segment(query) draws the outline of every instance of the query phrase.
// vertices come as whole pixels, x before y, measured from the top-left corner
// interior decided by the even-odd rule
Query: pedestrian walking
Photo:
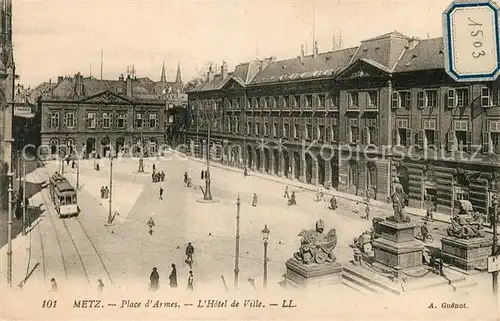
[[[160,187],[159,192],[159,199],[162,200],[163,200],[163,189],[164,188]]]
[[[190,241],[186,247],[185,253],[187,257],[185,261],[190,267],[192,270],[193,256],[194,252],[194,248],[191,243]]]
[[[353,213],[358,214],[359,214],[359,210],[358,206],[359,208],[359,204],[360,203],[356,202],[355,207],[353,209]]]
[[[187,184],[188,178],[188,174],[186,171],[184,174],[184,183]]]
[[[153,267],[153,269],[150,275],[150,291],[157,291],[159,288],[159,274],[156,267]]]
[[[288,202],[288,205],[296,205],[295,191],[294,193],[293,191]]]
[[[72,165],[71,166],[73,170],[75,167],[75,162],[76,161],[72,160]]]
[[[289,195],[289,189],[288,185],[286,185],[283,198],[287,198],[287,200],[290,196]]]
[[[165,178],[165,174],[163,170],[160,175],[160,178],[162,182],[163,182]]]
[[[252,206],[255,207],[257,206],[257,197],[256,193],[254,193],[252,202]]]
[[[105,190],[104,186],[101,186],[100,192],[101,198],[102,199],[106,198],[105,197]]]
[[[328,207],[332,210],[336,210],[337,206],[337,201],[335,197],[336,196],[332,196],[330,199],[330,207]]]
[[[205,171],[201,170],[201,178],[203,181],[204,177],[204,172]]]
[[[107,199],[111,196],[109,194],[110,192],[108,186],[106,186],[105,189],[105,199]]]
[[[57,287],[58,289],[57,283],[55,278],[51,278],[51,291],[53,292],[57,292]]]
[[[247,177],[248,175],[248,171],[246,167],[244,169],[244,177]]]
[[[152,182],[155,183],[155,174],[154,171],[151,175]]]
[[[147,225],[149,228],[149,234],[152,235],[153,235],[153,229],[155,225],[154,221],[153,221],[152,217],[150,217],[147,223]]]
[[[369,204],[366,204],[365,210],[365,214],[364,218],[367,220],[369,220],[370,213],[370,209]]]
[[[434,204],[431,203],[427,209],[426,214],[426,219],[432,222],[433,222],[433,216],[434,208]]]
[[[171,273],[169,277],[170,285],[171,288],[176,288],[177,286],[177,275],[176,268],[175,264],[173,264],[171,265],[172,269]]]
[[[104,285],[102,279],[99,278],[98,281],[98,289],[101,293],[103,291]]]
[[[155,172],[156,168],[155,164],[153,164],[152,167],[153,172]]]
[[[188,290],[192,291],[194,290],[194,286],[193,284],[194,282],[193,273],[191,269],[189,272],[189,275],[187,287]]]

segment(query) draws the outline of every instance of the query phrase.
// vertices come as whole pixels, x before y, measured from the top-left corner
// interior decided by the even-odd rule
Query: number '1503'
[[[476,48],[478,48],[478,51],[473,51],[472,53],[472,57],[474,58],[478,58],[485,55],[485,51],[481,49],[479,52],[479,49],[483,46],[483,42],[475,39],[472,40],[475,40],[472,45]],[[475,30],[470,33],[473,38],[478,37],[481,39],[483,39],[484,34],[482,30],[478,29],[480,30]],[[477,27],[479,27],[483,25],[479,23],[474,21],[469,17],[468,16],[469,24],[467,25]]]

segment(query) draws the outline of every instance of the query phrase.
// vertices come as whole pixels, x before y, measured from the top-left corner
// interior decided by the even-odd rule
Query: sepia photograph
[[[0,320],[493,320],[500,320],[498,292],[500,203],[500,57],[499,4],[488,0],[314,1],[270,0],[0,0]]]

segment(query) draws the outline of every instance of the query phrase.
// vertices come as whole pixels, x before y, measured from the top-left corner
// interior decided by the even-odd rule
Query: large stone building
[[[7,192],[8,186],[8,177],[9,167],[12,162],[12,125],[13,109],[12,111],[14,93],[15,79],[15,68],[12,41],[12,0],[0,0],[0,207],[4,209],[8,206],[8,196]]]
[[[79,73],[72,77],[59,77],[56,85],[51,88],[50,92],[44,94],[40,97],[38,102],[41,112],[41,142],[43,146],[49,146],[48,152],[53,155],[64,150],[72,152],[84,150],[85,155],[89,157],[104,155],[109,148],[126,153],[139,153],[142,145],[145,153],[156,153],[160,145],[165,145],[166,130],[168,126],[168,110],[178,106],[186,105],[187,97],[184,93],[184,86],[181,79],[180,67],[178,67],[176,82],[167,82],[163,65],[160,82],[155,82],[148,78],[138,78],[130,74],[125,77],[121,76],[118,80],[100,80],[90,77],[84,77]]]
[[[259,171],[363,196],[366,190],[373,191],[376,199],[385,200],[390,194],[393,178],[398,177],[410,199],[411,205],[425,207],[427,201],[436,202],[438,211],[451,213],[456,199],[469,199],[478,211],[487,213],[491,210],[488,190],[494,173],[500,165],[498,155],[500,151],[500,82],[456,83],[444,71],[443,43],[442,38],[420,40],[392,32],[363,42],[357,47],[323,53],[319,53],[316,44],[312,55],[305,56],[303,51],[297,58],[279,61],[273,58],[237,65],[233,73],[228,73],[225,63],[217,76],[209,69],[205,82],[187,90],[191,117],[185,136],[190,152],[202,157],[206,154],[207,124],[211,124],[211,156],[221,156],[221,162],[247,167]]]

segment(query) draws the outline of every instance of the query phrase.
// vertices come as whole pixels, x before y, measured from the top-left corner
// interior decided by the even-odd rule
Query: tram
[[[49,183],[49,187],[51,198],[54,204],[55,208],[58,213],[60,217],[64,217],[77,216],[80,212],[77,201],[77,195],[76,191],[66,178],[57,172],[51,176]]]

